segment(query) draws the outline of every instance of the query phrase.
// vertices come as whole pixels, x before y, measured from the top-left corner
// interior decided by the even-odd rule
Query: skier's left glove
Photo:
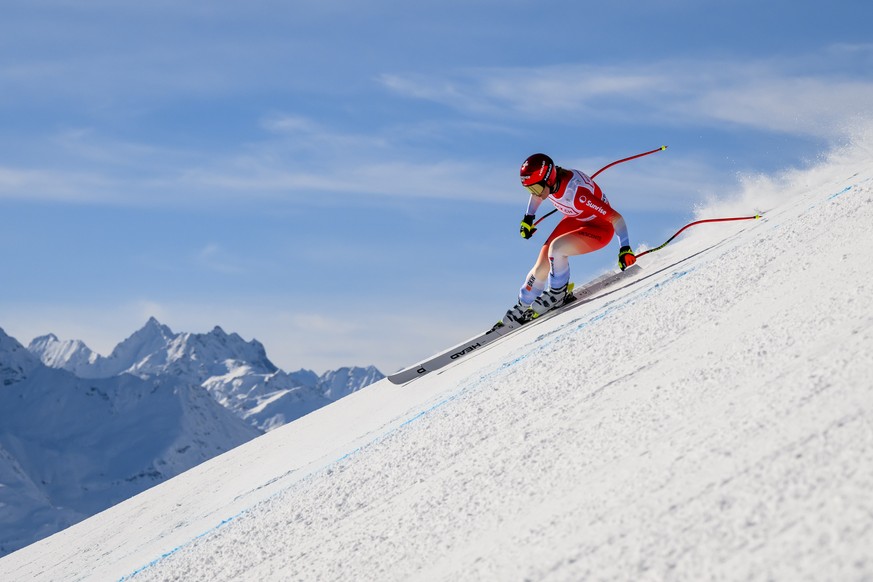
[[[531,238],[537,229],[533,225],[534,215],[525,215],[521,222],[520,234],[523,238],[527,239]]]
[[[628,267],[632,266],[636,261],[635,255],[630,246],[624,246],[620,248],[618,260],[619,267],[623,271]]]

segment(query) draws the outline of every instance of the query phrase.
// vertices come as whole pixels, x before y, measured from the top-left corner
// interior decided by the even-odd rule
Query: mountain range
[[[273,429],[339,399],[383,377],[376,368],[345,367],[319,375],[306,369],[286,374],[269,360],[263,345],[217,327],[207,334],[176,333],[152,317],[145,326],[117,345],[109,356],[100,355],[78,340],[59,340],[53,333],[36,338],[26,347],[0,330],[0,556],[60,530]]]
[[[260,430],[270,430],[351,393],[384,377],[375,367],[345,367],[320,375],[305,369],[289,373],[280,370],[268,359],[264,346],[256,340],[247,342],[235,333],[228,334],[217,325],[210,333],[175,333],[156,319],[150,318],[145,326],[117,345],[107,358],[94,352],[79,340],[62,341],[52,334],[35,338],[27,348],[47,366],[67,370],[82,378],[108,378],[127,373],[143,378],[170,376],[205,387],[220,404]]]

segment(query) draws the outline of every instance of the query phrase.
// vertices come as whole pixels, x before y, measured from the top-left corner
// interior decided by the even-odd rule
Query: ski
[[[581,286],[573,288],[572,298],[561,306],[523,324],[507,325],[499,323],[490,329],[427,359],[387,376],[390,382],[398,385],[404,384],[448,365],[480,350],[487,345],[523,327],[527,327],[545,321],[556,315],[581,304],[589,301],[601,291],[641,271],[639,265],[634,265],[621,272],[605,274]]]
[[[620,282],[631,277],[642,270],[637,263],[620,272],[607,273],[573,290],[572,298],[563,305],[525,323],[516,325],[505,325],[499,323],[489,330],[432,357],[388,376],[389,381],[395,384],[404,384],[448,365],[471,354],[479,352],[486,346],[520,328],[538,324],[560,313],[610,294],[657,275],[675,266],[721,245],[745,230],[743,229],[722,240],[677,261],[629,281],[626,285],[605,291]],[[761,214],[750,216],[699,220],[686,225],[663,244],[638,254],[637,258],[663,248],[687,228],[702,223],[761,219]]]

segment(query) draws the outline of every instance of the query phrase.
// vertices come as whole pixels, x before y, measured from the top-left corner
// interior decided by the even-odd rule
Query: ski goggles
[[[545,182],[544,181],[529,185],[524,187],[532,194],[536,196],[541,196],[546,186]]]

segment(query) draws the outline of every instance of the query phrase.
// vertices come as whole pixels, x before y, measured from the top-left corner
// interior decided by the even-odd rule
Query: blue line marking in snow
[[[573,327],[567,326],[564,332],[555,334],[549,341],[543,341],[546,337],[555,333],[553,332],[539,336],[536,341],[539,344],[537,348],[524,353],[510,361],[503,364],[494,371],[480,378],[480,382],[497,374],[513,367],[531,356],[544,351],[550,346],[569,335],[576,333],[616,312],[664,287],[694,271],[696,266],[688,269],[674,273],[666,280],[655,283],[649,287],[643,287],[627,296],[610,301],[602,307],[602,311],[594,314],[586,320]]]
[[[158,557],[130,573],[121,577],[119,582],[128,580],[168,558],[190,545],[216,531],[254,509],[258,505],[268,500],[276,497],[295,485],[298,481],[279,490],[268,497],[228,518],[224,519],[217,525],[195,536],[189,540],[162,554]],[[433,411],[456,399],[461,395],[468,391],[471,385],[467,385],[457,392],[423,410],[406,420],[387,432],[376,437],[324,465],[321,470],[325,469],[351,457],[360,452],[365,448],[386,439],[401,429],[422,418]],[[473,384],[481,383],[481,379]],[[320,471],[314,471],[311,475]]]
[[[196,536],[190,540],[164,553],[160,556],[147,564],[120,578],[119,582],[125,581],[130,579],[168,557],[176,553],[192,543],[221,528],[236,519],[248,510],[243,510],[235,515],[223,520],[216,526]]]
[[[818,200],[810,204],[808,208],[804,212],[804,214],[812,210],[817,207],[821,204],[825,202],[830,201],[852,190],[853,184],[845,187],[841,190],[829,196],[823,200]]]
[[[695,267],[672,274],[668,279],[619,299],[612,300],[603,306],[603,310],[564,333],[544,342],[535,349],[521,355],[462,387],[456,392],[414,415],[387,432],[376,437],[324,465],[323,470],[355,455],[367,447],[384,440],[427,415],[462,396],[491,377],[510,369],[536,352],[541,352],[556,341],[570,333],[575,333],[640,299],[694,271]],[[283,488],[251,507],[245,509],[230,517],[223,520],[217,525],[166,552],[143,566],[120,578],[118,582],[123,582],[132,578],[185,548],[237,519],[268,499],[274,498],[296,484],[295,483]]]
[[[842,190],[832,195],[827,200],[831,200],[851,190],[852,186],[851,185],[846,187]]]

